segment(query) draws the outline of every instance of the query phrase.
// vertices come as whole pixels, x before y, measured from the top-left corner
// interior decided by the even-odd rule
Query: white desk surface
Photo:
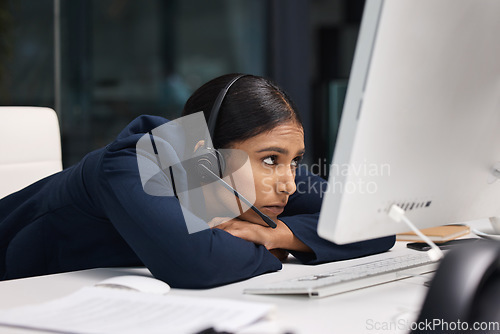
[[[212,289],[198,290],[172,289],[171,294],[224,298],[270,303],[276,305],[276,311],[268,320],[241,333],[292,333],[296,334],[317,333],[406,333],[405,321],[412,321],[417,317],[428,288],[423,285],[432,275],[419,276],[333,296],[313,300],[304,296],[268,296],[243,294],[243,288],[258,286],[263,283],[332,270],[349,264],[353,261],[359,262],[370,261],[371,257],[312,266],[301,265],[292,261],[285,263],[281,271],[263,275],[240,282]],[[103,268],[0,282],[0,309],[43,302],[64,296],[85,286],[90,286],[109,277],[134,273],[149,273],[146,268]],[[0,326],[0,334],[34,333],[34,331],[10,328]],[[404,252],[409,251],[402,242],[398,242],[390,252]],[[477,228],[488,228],[488,221],[474,221],[473,226]],[[381,330],[385,326],[393,326],[391,330]]]

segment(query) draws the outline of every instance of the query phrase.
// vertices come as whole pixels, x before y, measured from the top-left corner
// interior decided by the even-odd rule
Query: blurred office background
[[[171,119],[179,117],[184,103],[191,93],[203,83],[217,76],[231,72],[243,72],[270,77],[286,90],[299,107],[306,129],[307,160],[308,164],[320,164],[330,160],[365,0],[46,0],[0,0],[0,105],[48,106],[55,109],[60,119],[64,168],[72,165],[90,151],[108,144],[128,122],[142,114],[160,115]]]

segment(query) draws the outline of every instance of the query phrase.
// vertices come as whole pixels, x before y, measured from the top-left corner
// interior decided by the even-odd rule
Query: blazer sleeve
[[[306,264],[315,264],[359,257],[386,251],[394,245],[395,241],[395,236],[384,237],[350,244],[339,245],[321,238],[317,233],[317,228],[324,190],[326,189],[327,183],[325,180],[318,176],[313,175],[304,169],[297,170],[296,180],[297,190],[290,198],[285,211],[279,218],[282,221],[287,225],[297,238],[312,249],[312,253],[304,252],[290,251],[294,256],[302,262]]]
[[[138,169],[134,144],[138,138],[133,141],[129,138],[109,146],[102,159],[102,166],[99,177],[100,189],[100,200],[106,215],[119,233],[154,276],[178,288],[206,288],[241,280],[264,273],[281,269],[281,262],[263,247],[233,236],[226,232],[218,229],[207,229],[194,233],[188,232],[179,202],[174,196],[155,196],[147,194],[142,186]]]

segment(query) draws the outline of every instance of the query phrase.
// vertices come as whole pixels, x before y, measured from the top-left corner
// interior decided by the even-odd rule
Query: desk
[[[416,319],[428,289],[423,284],[433,276],[429,275],[419,276],[316,300],[301,296],[271,296],[247,295],[242,293],[244,288],[257,286],[264,283],[331,270],[352,262],[370,261],[371,257],[364,258],[312,266],[301,265],[292,261],[285,263],[281,271],[263,275],[240,282],[212,289],[197,290],[171,289],[171,294],[224,298],[270,303],[276,305],[276,311],[269,322],[264,322],[261,328],[255,326],[253,331],[246,331],[242,333],[283,333],[288,332],[297,334],[324,333],[406,333],[405,328],[399,328],[395,325]],[[64,296],[84,286],[89,286],[109,277],[137,273],[150,273],[146,268],[103,268],[0,282],[0,309],[42,302]],[[0,334],[33,333],[33,331],[0,327]],[[405,243],[398,242],[390,252],[406,252]],[[470,224],[477,228],[485,228],[490,225],[485,219]],[[379,330],[383,326],[395,326],[390,330]]]

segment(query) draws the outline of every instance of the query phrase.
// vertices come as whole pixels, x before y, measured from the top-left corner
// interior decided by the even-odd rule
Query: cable
[[[404,210],[397,205],[393,204],[390,209],[388,215],[391,219],[399,223],[402,221],[406,223],[410,228],[414,232],[425,242],[432,248],[426,253],[432,261],[437,261],[443,257],[444,255],[441,249],[431,240],[426,236],[418,229],[415,226],[406,216]]]

